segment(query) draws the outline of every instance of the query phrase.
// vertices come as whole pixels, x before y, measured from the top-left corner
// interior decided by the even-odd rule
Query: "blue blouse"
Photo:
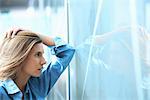
[[[1,81],[0,84],[0,100],[21,100],[23,95],[24,95],[24,100],[44,100],[46,96],[47,96],[51,89],[54,85],[62,73],[66,68],[70,62],[74,54],[75,50],[75,49],[67,44],[64,44],[59,37],[54,39],[56,45],[54,46],[50,46],[51,50],[51,53],[56,56],[57,59],[56,60],[51,62],[48,66],[46,70],[45,70],[41,73],[40,77],[31,77],[28,82],[25,88],[25,90],[23,94],[17,86],[12,79],[9,79],[5,81]]]

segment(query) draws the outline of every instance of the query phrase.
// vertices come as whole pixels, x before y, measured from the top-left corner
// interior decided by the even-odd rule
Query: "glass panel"
[[[149,100],[149,72],[149,63],[148,65],[149,57],[149,41],[149,34],[144,27],[148,27],[144,25],[146,21],[145,18],[146,13],[145,10],[145,5],[147,2],[143,0],[112,0],[114,1],[106,0],[70,0],[69,4],[70,8],[70,12],[69,16],[70,22],[70,39],[76,48],[76,53],[72,68],[71,69],[71,100],[133,100]]]

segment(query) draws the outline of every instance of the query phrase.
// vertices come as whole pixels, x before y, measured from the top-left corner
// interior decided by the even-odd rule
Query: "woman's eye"
[[[37,57],[41,56],[41,53],[37,53],[36,56],[39,56]]]

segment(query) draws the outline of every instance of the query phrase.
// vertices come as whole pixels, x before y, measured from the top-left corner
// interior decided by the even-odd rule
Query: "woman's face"
[[[39,44],[35,44],[31,50],[25,61],[24,60],[23,65],[21,73],[23,72],[25,74],[29,76],[33,76],[36,77],[40,76],[43,66],[46,62],[43,56],[44,51],[43,46],[43,44],[41,43],[37,43]]]

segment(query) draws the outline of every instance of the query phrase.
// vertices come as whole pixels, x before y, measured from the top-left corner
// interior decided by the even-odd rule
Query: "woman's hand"
[[[53,38],[50,36],[42,35],[44,34],[34,33],[39,36],[44,44],[48,46],[54,46],[55,44]],[[14,38],[15,35],[17,35],[17,33],[21,31],[25,31],[25,29],[19,28],[13,28],[13,29],[7,32],[6,31],[5,38]]]
[[[15,34],[16,36],[19,31],[23,31],[23,29],[19,28],[15,28],[11,30],[7,32],[6,31],[5,38],[14,38]]]

